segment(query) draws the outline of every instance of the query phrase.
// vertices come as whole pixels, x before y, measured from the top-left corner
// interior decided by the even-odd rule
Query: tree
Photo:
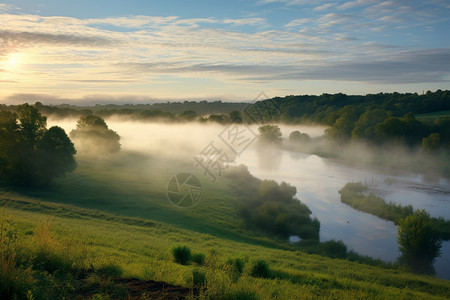
[[[262,142],[273,143],[280,143],[281,141],[282,134],[280,128],[276,125],[264,125],[260,127],[259,126],[258,130],[260,134],[260,139]]]
[[[93,115],[87,115],[79,119],[76,126],[77,128],[71,131],[70,136],[72,138],[76,141],[77,145],[82,152],[96,152],[111,153],[118,152],[120,149],[120,136],[114,131],[108,128],[107,124],[101,117]]]
[[[238,111],[233,111],[229,113],[229,117],[232,123],[242,123],[243,121],[243,119],[241,113]]]
[[[428,137],[424,137],[422,140],[422,147],[427,150],[432,151],[437,150],[439,146],[440,142],[440,134],[438,133],[431,133]]]
[[[43,135],[38,146],[38,157],[39,161],[38,176],[42,182],[47,183],[51,181],[52,179],[63,175],[67,172],[72,172],[76,167],[76,163],[73,157],[76,153],[75,147],[63,129],[54,125],[47,131]]]
[[[399,221],[398,230],[398,239],[399,249],[401,252],[400,262],[409,266],[417,273],[422,273],[433,274],[434,272],[433,263],[440,254],[440,250],[443,242],[439,239],[437,231],[434,228],[432,220],[429,215],[425,210],[416,210],[413,214]]]
[[[184,121],[191,121],[195,120],[198,116],[198,115],[195,111],[191,110],[186,110],[178,115],[179,119],[183,120]]]
[[[74,156],[76,152],[72,143],[65,133],[64,130],[58,127],[53,127],[47,130],[46,125],[46,117],[42,116],[34,107],[25,104],[18,107],[17,113],[7,112],[0,112],[0,178],[9,184],[22,185],[37,185],[48,184],[55,178],[63,175],[74,170],[76,165]]]
[[[291,142],[298,143],[306,143],[310,141],[311,139],[309,135],[305,133],[301,133],[300,131],[294,131],[289,135],[289,139]]]

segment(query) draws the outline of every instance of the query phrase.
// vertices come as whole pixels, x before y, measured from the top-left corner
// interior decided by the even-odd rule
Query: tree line
[[[0,184],[20,186],[37,186],[48,185],[55,179],[75,170],[77,164],[75,158],[76,150],[73,142],[62,128],[57,126],[47,127],[47,117],[42,115],[36,107],[24,104],[17,107],[14,111],[0,110]],[[90,115],[80,118],[77,124],[77,128],[70,133],[71,137],[80,141],[80,150],[89,150],[94,144],[96,151],[103,153],[116,152],[120,150],[120,136],[109,128],[101,117]]]

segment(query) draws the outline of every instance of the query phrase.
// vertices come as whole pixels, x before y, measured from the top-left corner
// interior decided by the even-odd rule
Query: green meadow
[[[0,190],[0,203],[3,207],[1,248],[15,263],[2,258],[2,292],[19,299],[81,299],[155,298],[145,292],[133,298],[118,278],[132,278],[158,281],[187,288],[191,291],[185,298],[217,299],[313,299],[447,299],[450,294],[450,281],[432,277],[416,275],[397,267],[386,268],[304,253],[284,241],[267,237],[256,231],[247,230],[236,212],[238,195],[229,178],[224,176],[213,182],[199,170],[194,168],[194,161],[143,157],[137,153],[123,153],[107,158],[79,158],[77,169],[50,188],[42,189]],[[203,187],[202,199],[196,207],[188,209],[177,208],[168,201],[166,193],[167,182],[178,172],[192,172],[201,179]],[[204,257],[183,265],[175,262],[172,251],[176,246],[187,246],[195,257]],[[268,269],[261,273],[255,272],[258,259],[265,262]],[[234,267],[233,261],[242,262],[242,269]]]

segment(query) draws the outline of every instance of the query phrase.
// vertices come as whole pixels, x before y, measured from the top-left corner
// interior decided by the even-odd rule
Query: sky
[[[238,0],[218,1],[196,0],[136,1],[97,0],[93,1],[19,0],[0,2],[0,102],[9,104],[40,101],[45,104],[68,103],[80,104],[111,103],[143,103],[192,100],[252,101],[262,93],[270,97],[290,95],[319,95],[324,93],[369,94],[384,92],[418,92],[450,89],[450,0],[395,0],[391,1],[361,0],[338,1],[328,0]]]

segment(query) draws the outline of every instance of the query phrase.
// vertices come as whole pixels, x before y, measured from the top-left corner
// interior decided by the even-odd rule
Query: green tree
[[[183,120],[184,121],[191,121],[195,120],[198,116],[198,115],[195,111],[191,110],[186,110],[178,115],[179,119]]]
[[[73,159],[76,152],[74,145],[62,128],[55,126],[46,131],[43,135],[38,146],[38,161],[39,165],[38,172],[38,176],[43,183],[49,183],[52,179],[63,175],[68,172],[72,172],[76,167],[76,161]]]
[[[428,137],[424,137],[422,140],[422,147],[427,150],[432,151],[437,150],[439,146],[440,142],[440,134],[438,133],[431,133]]]
[[[260,134],[260,139],[262,142],[273,143],[281,143],[281,139],[282,135],[280,128],[276,125],[264,125],[260,127],[259,126],[258,130]]]
[[[93,115],[87,115],[79,119],[76,126],[77,128],[70,133],[70,137],[73,138],[82,152],[87,152],[96,153],[101,152],[112,153],[120,151],[120,136],[114,131],[108,128],[107,124],[101,117]]]
[[[46,125],[46,117],[42,116],[35,108],[27,104],[18,106],[17,113],[5,112],[0,112],[0,178],[9,184],[24,185],[37,185],[48,184],[55,178],[63,175],[67,172],[73,171],[76,165],[74,156],[76,152],[74,147],[62,128],[57,127],[53,127],[47,130]]]
[[[229,113],[229,117],[232,123],[242,123],[243,121],[243,119],[241,113],[238,111],[233,111]]]
[[[417,273],[422,273],[433,274],[434,272],[433,263],[440,253],[442,242],[439,238],[438,234],[433,225],[432,220],[429,215],[425,210],[416,210],[413,214],[399,221],[398,230],[398,239],[399,249],[401,253],[400,262],[409,266]]]
[[[289,141],[296,143],[306,143],[310,141],[311,139],[309,135],[305,133],[301,133],[300,131],[293,131],[289,136]]]

